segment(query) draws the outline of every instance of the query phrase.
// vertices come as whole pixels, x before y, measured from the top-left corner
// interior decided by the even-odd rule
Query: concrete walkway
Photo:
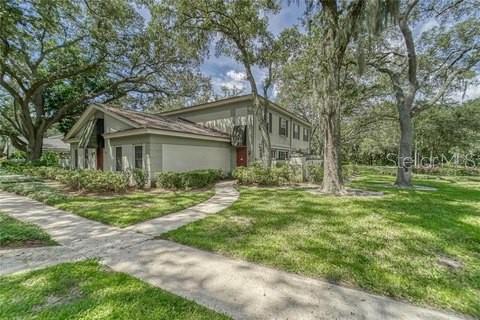
[[[215,186],[215,195],[208,200],[195,206],[188,208],[176,213],[174,213],[127,227],[126,230],[130,230],[153,236],[157,236],[168,231],[177,229],[182,226],[204,218],[211,214],[217,213],[227,208],[238,199],[239,195],[238,191],[233,187],[234,181],[219,182]]]
[[[181,296],[188,298],[217,311],[224,312],[236,319],[429,319],[437,320],[462,319],[460,316],[417,307],[384,297],[368,294],[362,291],[351,289],[225,257],[163,240],[155,240],[150,236],[131,231],[112,227],[55,209],[26,198],[6,193],[0,192],[0,210],[18,219],[36,224],[51,234],[53,238],[64,246],[56,247],[8,250],[0,252],[0,273],[4,274],[41,267],[67,261],[95,257],[115,270],[128,273],[147,282]]]

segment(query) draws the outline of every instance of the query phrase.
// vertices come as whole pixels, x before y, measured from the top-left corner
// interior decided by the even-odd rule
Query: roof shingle
[[[208,136],[223,138],[230,138],[230,134],[197,124],[181,118],[173,118],[142,112],[117,108],[112,106],[107,106],[103,105],[102,107],[106,110],[130,121],[136,124],[140,127],[145,128],[164,130]]]

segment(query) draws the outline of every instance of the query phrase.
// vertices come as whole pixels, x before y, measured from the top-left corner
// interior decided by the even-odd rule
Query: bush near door
[[[223,175],[221,170],[211,169],[207,169],[205,170],[195,170],[187,172],[161,172],[157,174],[157,185],[163,188],[175,190],[182,189],[192,189],[203,188],[208,186],[216,182],[221,179]]]

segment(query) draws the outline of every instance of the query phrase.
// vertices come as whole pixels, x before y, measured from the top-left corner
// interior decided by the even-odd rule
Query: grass
[[[10,217],[5,214],[0,212],[0,249],[39,246],[55,245],[56,243],[52,240],[48,234],[33,224],[25,223]]]
[[[480,181],[468,178],[434,179],[417,179],[416,183],[437,188],[437,192],[404,190],[389,187],[393,182],[393,177],[366,175],[353,182],[352,187],[385,192],[385,197],[338,197],[314,195],[302,190],[287,190],[252,188],[245,187],[240,189],[240,200],[221,213],[170,232],[162,237],[185,244],[308,276],[321,278],[348,286],[359,287],[371,292],[417,303],[451,310],[480,317]],[[456,269],[441,264],[438,260],[445,257],[459,261],[463,267]]]
[[[0,174],[0,189],[26,196],[56,207],[96,221],[120,227],[124,227],[171,213],[178,211],[204,201],[211,197],[215,193],[211,190],[195,191],[184,191],[172,192],[168,191],[155,193],[151,193],[139,191],[133,193],[110,196],[74,196],[63,193],[59,190],[49,186],[40,180],[27,177],[2,177]]]
[[[179,320],[198,319],[228,319],[226,317],[190,301],[149,285],[126,274],[108,271],[94,261],[90,261],[63,264],[32,272],[12,276],[0,277],[0,319],[132,319],[140,319],[144,320],[153,319]]]
[[[148,220],[170,213],[179,211],[183,209],[204,201],[213,196],[213,191],[194,191],[192,192],[182,191],[180,192],[164,192],[152,195],[147,193],[137,192],[133,194],[118,196],[99,200],[91,197],[81,197],[69,198],[68,201],[55,204],[59,208],[71,212],[90,219],[117,226],[122,227]]]

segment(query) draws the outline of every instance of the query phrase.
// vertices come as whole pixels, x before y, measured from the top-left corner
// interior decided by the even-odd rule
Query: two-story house
[[[236,165],[246,165],[261,160],[262,149],[262,138],[259,123],[256,118],[252,103],[252,94],[219,100],[208,103],[160,113],[164,116],[183,118],[204,126],[228,133],[232,136],[232,144],[235,148],[236,158]],[[309,153],[311,125],[305,119],[268,100],[267,122],[272,151],[272,158],[278,160],[287,160],[293,151],[305,154]]]
[[[123,109],[108,105],[90,105],[65,137],[65,141],[70,143],[71,149],[72,168],[85,168],[115,171],[139,168],[147,171],[151,177],[155,172],[166,171],[187,171],[196,169],[217,168],[230,173],[236,166],[244,166],[261,160],[261,135],[259,125],[254,112],[251,95],[244,95],[156,114],[147,113]],[[292,152],[308,153],[311,127],[306,120],[272,102],[268,102],[267,118],[273,157],[279,160],[287,159]]]

